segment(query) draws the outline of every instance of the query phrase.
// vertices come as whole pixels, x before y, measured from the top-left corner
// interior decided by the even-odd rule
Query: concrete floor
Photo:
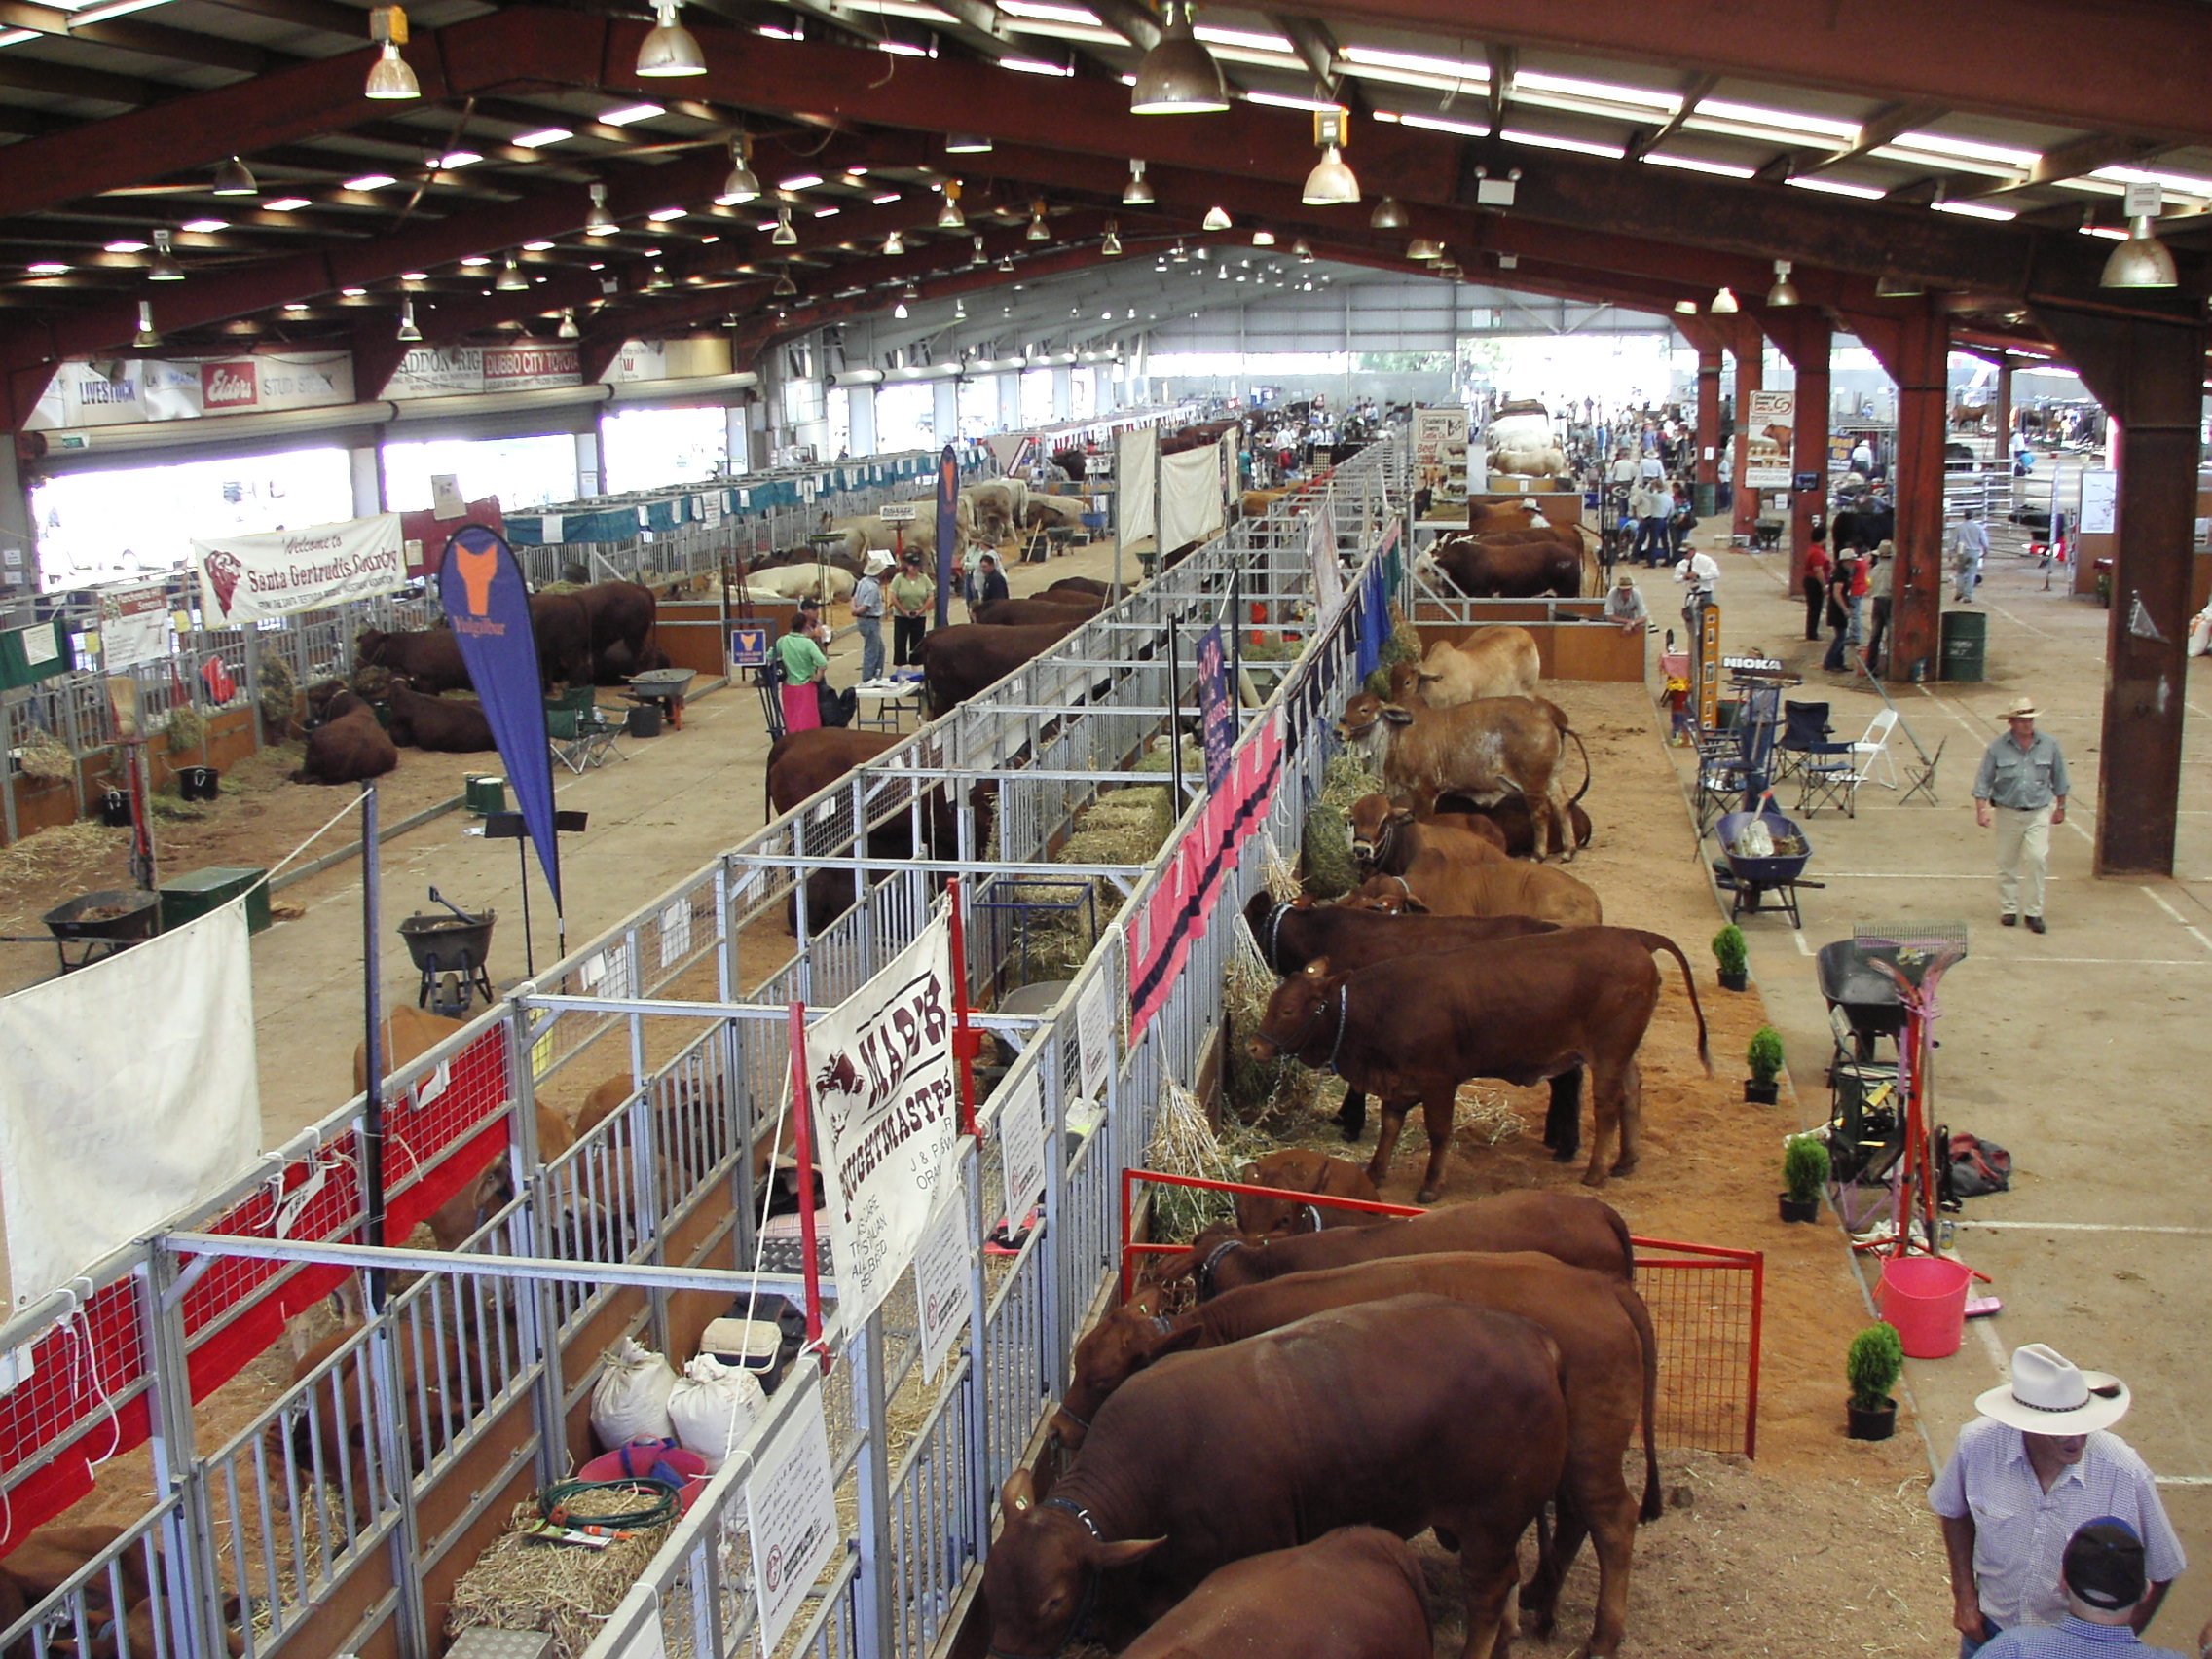
[[[2212,1221],[2199,1212],[2186,1158],[2204,1145],[2212,1107],[2188,1082],[2212,1065],[2212,1030],[2186,1011],[2212,993],[2212,810],[2206,810],[2208,668],[2193,664],[2176,880],[2098,881],[2091,872],[2107,612],[2091,602],[2048,591],[2030,561],[1999,552],[1979,597],[1989,619],[1988,682],[1892,689],[1902,718],[1929,750],[1947,737],[1936,805],[1898,806],[1894,791],[1862,790],[1856,821],[1830,809],[1805,820],[1823,891],[1804,892],[1802,933],[1780,918],[1745,918],[1753,974],[1786,1043],[1810,1126],[1826,1109],[1823,1071],[1831,1046],[1812,952],[1862,921],[1965,919],[1971,955],[1942,981],[1935,1118],[2006,1145],[2016,1161],[2011,1192],[1969,1201],[1955,1234],[1960,1256],[1992,1278],[2005,1311],[1970,1324],[1962,1351],[1947,1361],[1909,1362],[1907,1382],[1934,1457],[1946,1456],[1978,1392],[2000,1382],[2010,1348],[2036,1340],[2129,1382],[2136,1404],[2118,1431],[2149,1460],[2195,1567],[2177,1584],[2153,1638],[2179,1647],[2212,1615],[2212,1432],[2196,1345],[2212,1321]],[[1998,928],[1991,835],[1974,825],[1969,793],[1981,751],[2000,730],[2003,706],[2022,691],[2034,695],[2066,755],[2074,789],[2067,824],[2052,832],[2047,936]],[[1722,552],[1723,646],[1731,654],[1765,646],[1806,675],[1796,698],[1830,701],[1836,735],[1857,737],[1883,705],[1872,687],[1820,670],[1821,645],[1802,641],[1802,602],[1785,599],[1786,560]]]

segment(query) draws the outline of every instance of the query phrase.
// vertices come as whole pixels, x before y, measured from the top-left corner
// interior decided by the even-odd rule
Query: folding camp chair
[[[1832,765],[1849,757],[1851,746],[1832,741],[1828,704],[1787,701],[1784,705],[1784,728],[1778,740],[1775,772],[1777,781],[1800,774],[1815,764]]]
[[[623,721],[614,712],[599,709],[593,701],[593,687],[586,686],[573,689],[561,698],[546,704],[547,732],[553,754],[571,773],[579,774],[587,768],[604,765],[608,758],[628,759],[614,742],[623,729]]]
[[[1856,745],[1842,745],[1842,756],[1808,757],[1797,769],[1800,792],[1796,811],[1808,815],[1825,805],[1840,806],[1849,817],[1856,817],[1856,790],[1866,778],[1860,765]]]

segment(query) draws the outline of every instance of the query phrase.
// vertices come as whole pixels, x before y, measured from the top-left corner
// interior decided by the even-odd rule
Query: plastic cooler
[[[1892,1258],[1884,1261],[1876,1301],[1882,1319],[1898,1330],[1903,1352],[1911,1358],[1937,1359],[1952,1356],[1961,1346],[1972,1270],[1962,1263],[1938,1257],[1912,1256]]]

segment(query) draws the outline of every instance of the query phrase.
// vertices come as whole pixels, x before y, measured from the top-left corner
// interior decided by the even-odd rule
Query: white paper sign
[[[761,1449],[756,1470],[744,1485],[763,1655],[774,1652],[823,1567],[833,1558],[840,1544],[835,1493],[819,1379],[809,1377],[805,1395],[776,1436]]]
[[[29,667],[36,668],[57,658],[56,630],[52,623],[42,623],[19,632],[18,636],[26,663]]]
[[[1078,1002],[1077,1019],[1081,1063],[1081,1093],[1092,1101],[1103,1101],[1105,1086],[1115,1061],[1117,1037],[1115,1014],[1114,977],[1110,965],[1107,971],[1094,976]]]
[[[676,901],[660,912],[659,928],[660,947],[659,954],[660,966],[665,969],[674,965],[689,952],[691,941],[692,923],[690,903],[687,899]]]
[[[2118,471],[2102,469],[2085,469],[2082,475],[2080,531],[2083,534],[2111,535],[2117,531],[2117,502]]]
[[[1018,1231],[1029,1210],[1046,1186],[1045,1134],[1042,1094],[1037,1072],[1031,1070],[997,1114],[997,1131],[1001,1140],[1001,1157],[1006,1215],[1010,1231]]]
[[[304,529],[193,541],[194,559],[208,627],[224,627],[389,593],[406,586],[407,576],[398,514],[381,515]]]
[[[952,999],[949,983],[949,911],[941,911],[889,966],[807,1030],[807,1068],[839,1288],[838,1315],[847,1330],[856,1330],[892,1292],[907,1269],[945,1186],[955,1138],[955,1076],[951,1051]]]
[[[975,1247],[971,1237],[971,1205],[964,1188],[955,1182],[946,1202],[931,1220],[914,1262],[915,1290],[925,1381],[934,1382],[946,1356],[970,1325],[974,1309],[972,1264]]]

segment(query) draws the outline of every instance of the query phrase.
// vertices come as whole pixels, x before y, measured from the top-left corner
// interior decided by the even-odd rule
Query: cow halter
[[[1058,1646],[1047,1654],[1022,1654],[991,1645],[986,1646],[987,1659],[1054,1659],[1079,1638],[1095,1608],[1101,1586],[1102,1572],[1094,1567],[1088,1569],[1085,1592],[1076,1613]],[[1086,1508],[1063,1497],[1048,1496],[1035,1505],[1038,1509],[1056,1508],[1074,1516],[1084,1527],[1095,1543],[1102,1545],[1106,1542],[1095,1520]]]
[[[1272,971],[1280,972],[1278,950],[1280,925],[1285,915],[1296,907],[1293,901],[1274,903],[1263,927],[1262,948],[1265,965]]]
[[[1325,995],[1316,1005],[1300,1033],[1289,1039],[1275,1037],[1262,1028],[1256,1034],[1282,1052],[1294,1056],[1315,1036],[1326,1012],[1328,999]],[[1346,982],[1340,981],[1336,989],[1337,1012],[1336,1032],[1327,1062],[1320,1069],[1324,1075],[1335,1075],[1347,1024]]]
[[[1394,843],[1398,828],[1395,817],[1386,815],[1379,830],[1370,841],[1370,852],[1365,862],[1371,868],[1379,866],[1388,855]]]

